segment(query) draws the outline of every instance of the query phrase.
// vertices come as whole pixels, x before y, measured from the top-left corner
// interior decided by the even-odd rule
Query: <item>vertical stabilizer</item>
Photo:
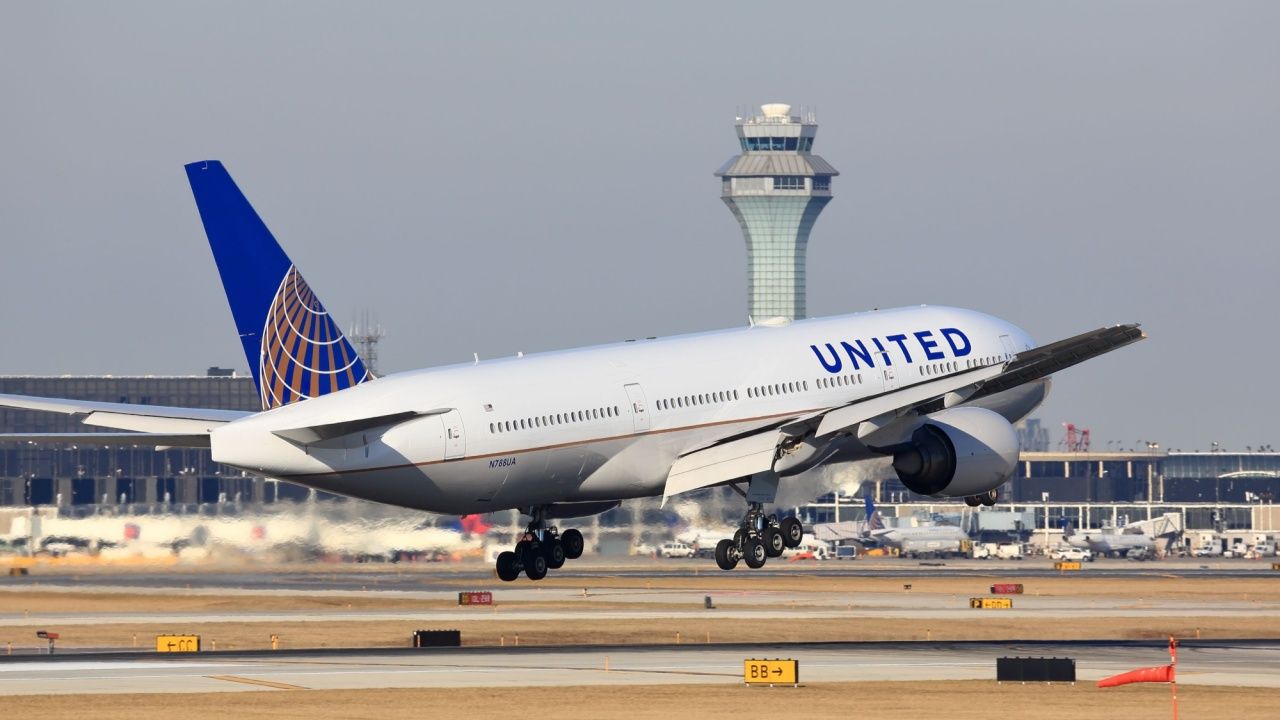
[[[341,390],[370,379],[363,362],[220,162],[213,160],[186,164],[186,171],[235,322],[264,410]]]

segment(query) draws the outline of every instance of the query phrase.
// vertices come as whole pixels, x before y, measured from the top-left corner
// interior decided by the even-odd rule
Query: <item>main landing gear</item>
[[[993,489],[987,492],[977,495],[964,497],[967,506],[971,507],[986,506],[990,507],[995,505],[999,498],[998,489]]]
[[[793,517],[780,519],[775,515],[765,515],[762,503],[750,502],[745,516],[733,539],[723,539],[717,545],[715,554],[717,565],[724,570],[733,570],[741,560],[751,569],[763,567],[768,558],[781,556],[785,549],[799,547],[805,531],[800,521]]]
[[[583,554],[584,542],[582,534],[577,529],[569,529],[560,534],[557,528],[546,525],[546,507],[534,507],[531,513],[532,520],[512,551],[505,551],[499,554],[496,561],[496,569],[499,579],[509,582],[516,580],[522,572],[531,580],[539,580],[545,577],[549,570],[559,569],[567,560],[579,558]]]

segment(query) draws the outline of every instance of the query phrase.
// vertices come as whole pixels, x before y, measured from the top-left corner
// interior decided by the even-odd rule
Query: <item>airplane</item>
[[[964,543],[971,539],[961,528],[953,525],[939,524],[910,527],[886,527],[878,511],[870,494],[865,494],[864,499],[867,517],[865,536],[874,543],[898,548],[901,554],[908,555],[923,553],[960,553]]]
[[[1152,537],[1139,533],[1126,533],[1115,530],[1077,534],[1073,522],[1067,521],[1064,525],[1063,539],[1071,546],[1090,549],[1096,556],[1109,557],[1127,557],[1140,560],[1155,557],[1156,542]]]
[[[184,166],[262,404],[261,413],[3,395],[0,406],[78,415],[85,424],[118,432],[0,436],[0,440],[209,447],[214,461],[252,473],[335,493],[434,513],[465,515],[517,508],[531,519],[514,547],[497,555],[496,570],[501,580],[539,579],[585,551],[578,529],[559,530],[551,521],[599,514],[630,498],[675,496],[705,487],[730,486],[746,501],[738,532],[716,544],[717,566],[758,568],[804,538],[802,522],[767,512],[781,482],[823,464],[891,457],[899,479],[913,492],[931,497],[962,497],[972,505],[996,503],[998,487],[1013,474],[1020,450],[1014,423],[1043,402],[1053,373],[1147,337],[1135,323],[1104,327],[1039,347],[1014,324],[977,311],[925,305],[795,321],[764,321],[733,329],[502,358],[374,377],[221,163],[209,159]]]

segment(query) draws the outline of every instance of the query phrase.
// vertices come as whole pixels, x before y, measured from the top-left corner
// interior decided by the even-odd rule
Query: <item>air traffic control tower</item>
[[[805,274],[807,241],[814,222],[831,197],[831,178],[839,172],[811,150],[818,126],[813,115],[793,116],[789,104],[765,104],[761,115],[737,119],[736,128],[742,153],[729,160],[715,174],[722,178],[722,198],[739,222],[747,244],[749,272],[748,280],[749,314],[757,322],[774,318],[797,319],[806,317],[806,295]]]

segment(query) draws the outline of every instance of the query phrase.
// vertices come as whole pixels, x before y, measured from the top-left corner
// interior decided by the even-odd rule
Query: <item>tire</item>
[[[993,506],[997,503],[999,496],[997,489],[993,489],[979,497],[981,504],[989,507]]]
[[[528,561],[524,563],[524,572],[530,579],[535,581],[543,579],[547,575],[548,567],[546,557],[540,552],[534,551],[529,554]]]
[[[767,526],[762,533],[762,541],[766,549],[766,553],[768,557],[779,557],[786,548],[785,539],[780,531],[772,526]]]
[[[804,532],[803,526],[799,520],[793,517],[789,517],[782,520],[780,528],[786,548],[795,548],[799,546],[803,540]]]
[[[750,534],[747,530],[739,528],[735,533],[733,540],[736,548],[744,548],[746,543],[750,536]]]
[[[564,550],[565,558],[570,560],[577,559],[581,556],[584,550],[584,542],[582,534],[576,529],[568,529],[560,536],[560,542]]]
[[[567,558],[563,546],[562,541],[557,538],[542,544],[544,556],[549,569],[558,569],[563,566]]]
[[[967,496],[964,498],[965,504],[969,507],[977,507],[982,504],[981,499],[977,496]]]
[[[505,582],[510,582],[514,581],[519,577],[520,571],[515,553],[511,551],[503,551],[498,556],[496,562],[496,569],[499,579]]]
[[[749,538],[744,545],[744,560],[749,568],[756,569],[763,567],[768,557],[765,545],[758,538]]]
[[[717,544],[715,551],[715,559],[719,568],[727,571],[732,570],[738,565],[738,559],[733,552],[734,548],[734,544],[733,540],[727,539],[722,539]]]

